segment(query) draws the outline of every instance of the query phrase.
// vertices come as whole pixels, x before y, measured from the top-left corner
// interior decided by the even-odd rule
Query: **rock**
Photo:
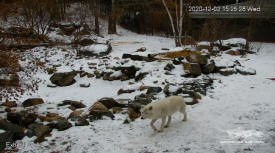
[[[166,84],[168,85],[165,85],[163,92],[164,92],[166,96],[174,95],[178,95],[178,94],[182,93],[182,89],[176,86],[177,85],[170,84]]]
[[[210,62],[210,63],[207,64],[202,67],[202,73],[205,74],[209,74],[214,72],[215,68],[215,63],[212,59]]]
[[[130,66],[128,67],[113,67],[113,70],[118,71],[120,70],[122,73],[130,79],[133,78],[135,78],[135,75],[138,70],[139,70],[141,69],[134,67],[136,66]]]
[[[12,107],[17,107],[17,103],[14,101],[7,101],[2,104],[1,105],[1,106]]]
[[[108,112],[109,111],[107,107],[100,102],[97,102],[93,104],[89,110],[91,111],[89,112],[93,111]]]
[[[87,88],[90,87],[90,83],[85,83],[87,84],[83,83],[83,84],[78,85],[83,88]]]
[[[161,92],[162,90],[162,88],[160,87],[152,87],[148,88],[148,89],[146,93],[147,94],[156,94]]]
[[[250,69],[246,69],[242,67],[238,66],[237,68],[236,66],[236,71],[242,75],[256,75],[256,70],[249,68]]]
[[[173,64],[176,65],[182,64],[182,59],[183,61],[184,57],[180,57],[173,59]]]
[[[201,55],[197,54],[193,54],[188,56],[187,55],[186,60],[191,63],[195,63],[203,65],[207,64],[208,59],[206,58],[208,57]]]
[[[75,108],[77,109],[81,108],[85,108],[87,106],[82,103],[77,101],[67,100],[65,100],[60,104],[57,105],[60,106],[70,105]]]
[[[71,121],[75,122],[75,126],[85,126],[89,125],[89,123],[85,118],[80,116],[76,116],[76,117],[71,118]]]
[[[129,117],[131,120],[132,121],[133,121],[138,118],[139,118],[141,114],[135,111],[133,108],[129,107],[128,109],[128,113]]]
[[[96,42],[94,40],[86,38],[82,39],[80,41],[76,41],[75,43],[81,45],[82,46],[86,46],[94,44]]]
[[[69,116],[69,118],[73,118],[79,116],[83,113],[83,110],[80,110],[72,112]]]
[[[44,103],[43,99],[39,98],[30,98],[26,100],[21,104],[25,107],[27,107],[34,106],[39,104],[43,104]]]
[[[116,114],[122,112],[124,110],[120,107],[113,107],[112,109],[114,114]]]
[[[201,51],[205,49],[206,49],[211,52],[213,50],[213,46],[212,46],[209,44],[210,45],[206,44],[198,44],[196,48],[197,48],[197,50]]]
[[[131,60],[138,61],[142,61],[151,62],[157,60],[155,58],[151,57],[147,57],[138,55],[124,54],[122,55],[122,59],[125,59],[130,58]]]
[[[108,108],[106,109],[109,109],[115,107],[126,107],[126,105],[125,104],[121,104],[117,102],[117,101],[112,98],[106,97],[102,98],[97,101],[99,102],[105,106]]]
[[[151,87],[152,86],[140,86],[140,91],[146,90],[147,89]]]
[[[164,70],[170,71],[174,69],[176,67],[172,64],[168,63],[164,68]]]
[[[235,70],[231,68],[226,68],[228,69],[223,69],[219,70],[219,73],[224,76],[228,76],[231,75],[236,74],[236,71]]]
[[[81,47],[78,53],[79,53],[79,55],[87,56],[92,57],[100,57],[108,55],[112,50],[112,47],[110,43],[109,44],[105,44],[95,43],[94,44],[86,46]]]
[[[2,129],[6,131],[10,132],[11,136],[11,137],[14,141],[17,140],[21,140],[24,136],[24,129],[21,127],[15,124],[14,124],[2,119],[0,119],[0,129]]]
[[[57,71],[56,68],[47,68],[46,70],[48,74],[52,74],[56,72]]]
[[[116,93],[119,95],[127,93],[131,93],[136,91],[134,90],[127,90],[121,89]]]
[[[44,137],[45,135],[50,133],[51,131],[50,127],[46,126],[41,123],[34,123],[30,125],[29,125],[28,129],[27,134],[28,137],[37,136],[39,138]]]
[[[126,118],[123,123],[124,124],[129,124],[130,122],[128,118]]]
[[[8,113],[7,116],[7,120],[11,122],[20,126],[25,126],[25,127],[29,125],[30,124],[34,123],[37,118],[37,115],[36,115],[32,113],[28,113],[24,111],[19,112],[13,113]]]
[[[103,79],[104,80],[112,81],[121,79],[118,77],[112,76],[113,72],[108,72],[104,74]]]
[[[59,27],[62,31],[62,33],[68,36],[70,36],[75,32],[76,28],[77,27],[73,24],[65,24],[67,25],[63,24],[65,25],[59,25]]]
[[[148,94],[141,94],[137,96],[136,95],[133,101],[134,104],[146,105],[152,102],[153,98],[154,99],[156,98],[152,95]]]
[[[102,119],[103,115],[104,116],[111,118],[113,121],[114,117],[114,116],[110,111],[106,112],[95,111],[91,111],[89,114],[89,116],[88,116],[91,122],[93,122],[93,121]]]
[[[76,82],[74,78],[77,74],[76,72],[66,72],[64,73],[55,73],[51,76],[50,80],[52,83],[62,87],[65,86],[69,86],[75,83]]]
[[[61,120],[58,120],[54,122],[49,123],[48,125],[49,127],[57,129],[59,131],[63,131],[68,129],[72,127],[72,125],[69,121],[68,123],[68,120],[64,119],[59,119]]]
[[[189,102],[185,102],[187,106],[188,105],[194,105],[199,103],[199,101],[197,99],[193,98],[193,100]]]
[[[201,99],[201,95],[193,91],[183,90],[182,93],[184,94],[188,94],[189,96],[187,97],[191,97],[195,99]]]
[[[144,73],[140,73],[135,77],[135,81],[139,81],[145,78],[147,74],[150,74],[147,72],[142,72]]]
[[[192,77],[196,77],[200,75],[201,75],[201,66],[199,64],[193,63],[183,63],[184,69],[186,72],[187,70],[187,75]]]
[[[146,48],[144,47],[140,48],[135,52],[145,52],[146,50]]]
[[[64,119],[66,118],[59,116],[59,114],[55,113],[49,113],[45,116],[38,116],[40,120],[50,122],[59,120]]]
[[[239,51],[235,51],[232,50],[225,52],[226,54],[236,56],[241,55],[241,52]]]

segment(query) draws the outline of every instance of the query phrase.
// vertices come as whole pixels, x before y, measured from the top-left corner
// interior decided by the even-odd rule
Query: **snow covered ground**
[[[127,153],[131,152],[142,153],[158,153],[162,152],[177,153],[240,153],[244,152],[255,153],[273,153],[275,149],[275,105],[274,100],[275,82],[266,78],[275,78],[275,51],[275,44],[263,44],[260,51],[255,55],[248,55],[244,58],[225,54],[214,59],[218,64],[227,65],[232,64],[234,60],[238,60],[243,66],[252,68],[257,71],[257,75],[245,76],[237,74],[226,77],[218,74],[211,74],[210,77],[215,78],[214,85],[214,89],[208,91],[207,96],[203,96],[199,104],[187,107],[188,122],[181,122],[182,115],[178,113],[173,116],[171,126],[162,133],[154,133],[149,124],[150,120],[143,120],[139,119],[129,124],[123,124],[126,115],[122,114],[115,114],[115,120],[106,119],[90,122],[90,126],[76,127],[75,126],[65,131],[61,131],[53,130],[50,137],[46,137],[47,141],[37,144],[33,143],[34,138],[23,137],[23,145],[18,152],[66,152],[79,153],[83,152],[104,153]],[[151,72],[150,76],[145,78],[142,82],[132,86],[127,83],[132,81],[104,81],[100,79],[91,78],[85,78],[76,77],[77,83],[71,86],[65,87],[50,88],[46,86],[50,84],[49,75],[42,71],[36,72],[33,78],[40,78],[42,81],[39,85],[38,91],[32,95],[26,94],[19,100],[22,101],[30,97],[39,97],[43,98],[46,104],[38,107],[37,113],[53,112],[57,112],[62,116],[67,117],[72,111],[69,109],[58,110],[54,109],[47,110],[48,107],[54,107],[63,100],[67,99],[81,101],[89,107],[100,98],[104,97],[123,98],[132,98],[141,92],[136,92],[129,94],[117,95],[117,91],[122,88],[126,89],[139,87],[139,85],[154,85],[155,80],[159,81],[158,85],[164,87],[160,84],[167,79],[171,82],[181,82],[189,79],[180,76],[183,72],[182,67],[178,66],[171,72],[175,75],[165,76],[163,68],[170,61],[145,63],[131,61],[125,65],[136,65],[142,68],[142,72]],[[77,70],[81,67],[87,72],[91,71],[88,63],[97,63],[97,69],[105,69],[105,66],[100,67],[98,63],[103,63],[109,66],[115,66],[119,65],[114,58],[117,57],[121,58],[123,53],[133,53],[138,49],[142,47],[146,47],[146,52],[136,52],[135,54],[144,55],[150,53],[156,53],[163,52],[161,48],[174,48],[174,41],[169,38],[141,35],[135,34],[119,28],[119,35],[110,35],[105,39],[111,39],[113,50],[110,55],[110,61],[104,61],[104,59],[81,59],[75,60],[71,58],[75,54],[62,51],[62,48],[37,48],[30,51],[30,54],[36,53],[36,57],[40,56],[41,61],[47,61],[46,66],[62,64],[57,70],[59,72],[66,71]],[[87,88],[80,88],[79,83],[91,83],[91,87]],[[31,61],[32,56],[25,57]],[[157,122],[157,126],[160,126],[160,122]],[[21,63],[26,65],[27,61]],[[55,56],[58,49],[60,51]],[[159,97],[164,97],[164,95],[159,95]],[[47,55],[43,54],[47,51]]]

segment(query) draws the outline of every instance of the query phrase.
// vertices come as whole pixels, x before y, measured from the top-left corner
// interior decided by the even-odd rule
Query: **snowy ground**
[[[186,152],[193,153],[240,153],[244,152],[263,153],[272,153],[275,149],[275,105],[274,100],[275,82],[266,78],[275,78],[275,51],[275,44],[264,44],[257,55],[249,55],[245,58],[235,57],[237,56],[224,55],[215,59],[221,63],[231,64],[236,58],[243,66],[253,68],[257,71],[257,75],[249,76],[243,76],[238,74],[226,77],[216,74],[210,76],[216,78],[213,89],[208,92],[198,104],[187,108],[188,118],[188,122],[182,122],[180,113],[173,115],[171,126],[162,133],[154,133],[149,124],[150,120],[143,120],[139,119],[129,124],[123,124],[126,115],[121,114],[117,114],[114,120],[107,119],[91,122],[89,126],[79,127],[73,127],[65,131],[58,131],[54,130],[51,132],[52,136],[45,138],[49,140],[36,145],[32,142],[34,138],[24,137],[23,142],[24,146],[18,152],[66,152],[123,153],[135,152],[140,153],[155,153],[159,152],[180,153]],[[137,92],[117,96],[117,91],[122,88],[135,88],[128,85],[129,81],[122,82],[120,81],[104,81],[100,79],[77,78],[77,83],[71,86],[67,87],[48,88],[50,74],[38,71],[34,77],[43,80],[39,85],[39,91],[32,95],[25,94],[21,99],[22,101],[30,97],[40,97],[44,99],[46,104],[38,108],[38,112],[42,113],[47,111],[49,112],[59,111],[57,112],[66,118],[72,111],[68,109],[60,110],[53,109],[47,110],[48,107],[54,107],[63,100],[76,100],[81,101],[89,107],[100,98],[104,97],[125,98],[132,98],[141,92]],[[112,40],[113,49],[110,58],[121,57],[123,53],[131,53],[142,47],[147,47],[146,54],[161,52],[161,48],[173,48],[173,40],[169,38],[155,37],[136,34],[119,29],[119,35],[111,35],[106,38]],[[161,63],[157,62],[147,63],[138,66],[142,67],[142,71],[151,71],[150,77],[145,78],[140,84],[153,85],[153,81],[158,80],[159,84],[166,79],[172,82],[181,82],[187,79],[179,76],[182,74],[182,67],[178,67],[173,71],[174,75],[170,76],[163,76],[163,68],[169,61]],[[87,59],[71,60],[70,55],[64,58],[67,53],[60,51],[61,53],[55,56],[48,57],[49,64],[62,64],[58,71],[68,71],[82,67],[84,70],[91,71],[86,63],[91,62],[99,63],[104,61],[101,59]],[[78,83],[91,83],[91,87],[87,88],[80,88]],[[42,52],[43,48],[37,48],[37,56],[43,56]],[[46,49],[49,54],[54,53],[58,48]],[[106,63],[112,66],[117,65],[115,59]],[[128,65],[141,63],[131,61]],[[158,127],[161,122],[157,122]],[[99,69],[104,67],[97,66]],[[46,59],[41,57],[41,60]]]

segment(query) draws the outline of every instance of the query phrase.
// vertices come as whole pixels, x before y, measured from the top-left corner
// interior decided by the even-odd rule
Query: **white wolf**
[[[152,119],[151,123],[150,124],[153,129],[153,130],[157,131],[157,129],[154,125],[157,119],[162,119],[162,121],[160,129],[158,132],[162,132],[164,127],[168,127],[171,121],[171,115],[178,111],[185,115],[184,116],[183,121],[186,121],[187,119],[186,109],[186,105],[184,101],[183,97],[179,96],[171,96],[166,98],[149,104],[141,108],[141,119],[143,119],[147,118]],[[165,126],[166,118],[168,115],[168,121],[166,125]]]

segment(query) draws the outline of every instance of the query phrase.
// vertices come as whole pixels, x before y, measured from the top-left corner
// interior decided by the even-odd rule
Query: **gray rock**
[[[149,87],[146,93],[147,94],[156,94],[161,92],[162,90],[162,88],[160,87]]]

